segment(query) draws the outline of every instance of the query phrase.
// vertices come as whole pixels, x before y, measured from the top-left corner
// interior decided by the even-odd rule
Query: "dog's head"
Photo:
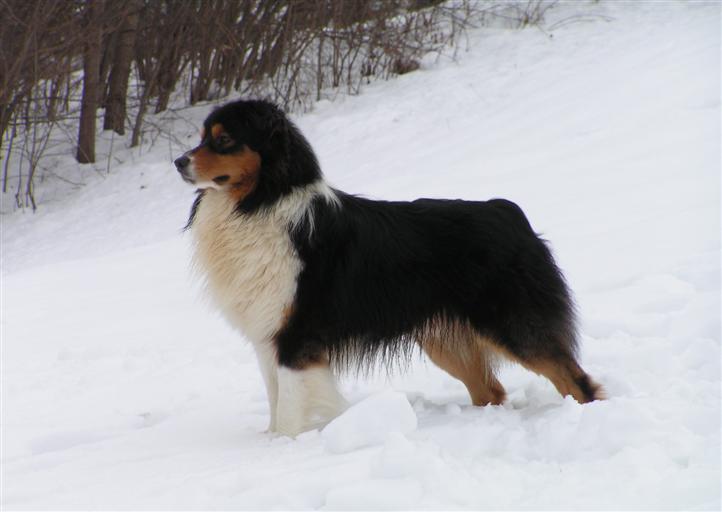
[[[226,104],[213,111],[204,122],[200,144],[175,160],[175,165],[182,178],[199,189],[214,189],[229,192],[238,202],[259,204],[274,200],[295,186],[309,182],[321,175],[317,162],[308,144],[300,133],[279,108],[269,102],[258,100],[241,100]]]
[[[272,122],[283,116],[275,106],[262,102],[239,101],[224,105],[211,113],[204,122],[199,145],[177,158],[174,163],[182,179],[200,189],[210,188],[227,191],[237,196],[239,200],[251,193],[257,186],[262,165],[262,154],[269,144],[273,136]]]

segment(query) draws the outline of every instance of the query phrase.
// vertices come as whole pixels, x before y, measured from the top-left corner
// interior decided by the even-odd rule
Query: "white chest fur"
[[[321,180],[291,193],[264,212],[250,215],[239,215],[234,212],[235,205],[232,199],[222,191],[208,189],[197,209],[192,228],[196,244],[194,262],[198,271],[204,276],[208,292],[229,321],[254,344],[268,394],[271,417],[269,430],[292,436],[323,423],[338,415],[345,407],[345,401],[338,392],[329,368],[316,366],[303,371],[278,369],[272,338],[281,326],[295,297],[298,277],[302,269],[302,263],[289,236],[289,228],[305,219],[313,230],[311,202],[317,195],[340,209],[340,202],[332,190]]]
[[[192,229],[196,244],[194,262],[197,269],[205,279],[207,289],[212,299],[233,326],[238,329],[253,343],[267,342],[281,326],[285,315],[295,296],[298,276],[303,266],[289,237],[289,222],[294,222],[295,218],[308,202],[293,201],[293,205],[282,204],[268,211],[249,215],[239,215],[233,211],[235,204],[229,196],[221,191],[207,190],[197,210]]]

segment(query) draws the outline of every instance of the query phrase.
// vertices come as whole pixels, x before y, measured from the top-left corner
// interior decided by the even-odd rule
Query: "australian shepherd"
[[[579,366],[577,356],[577,337],[573,304],[568,287],[545,242],[536,235],[519,206],[507,200],[476,201],[420,199],[413,201],[378,201],[350,195],[332,188],[325,182],[316,157],[307,140],[278,107],[264,100],[232,101],[212,112],[205,121],[200,144],[174,161],[181,178],[199,190],[187,223],[195,242],[195,262],[206,281],[208,291],[228,321],[253,343],[267,390],[270,409],[270,431],[291,436],[326,423],[347,407],[334,380],[334,370],[393,361],[421,348],[435,364],[465,384],[474,405],[501,404],[506,392],[495,376],[495,362],[504,357],[548,378],[560,393],[584,403],[601,397],[601,388]]]

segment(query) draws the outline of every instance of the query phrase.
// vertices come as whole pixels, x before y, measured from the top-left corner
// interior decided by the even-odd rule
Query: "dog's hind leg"
[[[604,398],[604,393],[602,387],[591,379],[571,356],[564,356],[528,361],[520,361],[525,367],[538,374],[545,376],[551,381],[562,396],[571,395],[578,403],[585,403]]]
[[[346,409],[347,403],[337,389],[335,379],[327,362],[320,362],[297,369],[281,366],[278,371],[278,396],[276,416],[276,431],[287,436],[294,437],[302,432],[323,426]]]
[[[549,341],[548,337],[546,343],[526,343],[522,350],[519,345],[502,344],[493,339],[487,340],[489,346],[497,349],[499,353],[514,361],[518,362],[526,368],[549,379],[562,396],[570,395],[581,404],[604,398],[603,388],[592,379],[579,365],[571,349],[573,345],[566,341]]]
[[[463,338],[449,344],[440,339],[427,339],[421,345],[432,362],[452,376],[464,383],[470,395],[473,405],[482,406],[490,404],[499,405],[505,400],[506,394],[503,387],[494,374],[493,356],[486,347],[473,336]]]

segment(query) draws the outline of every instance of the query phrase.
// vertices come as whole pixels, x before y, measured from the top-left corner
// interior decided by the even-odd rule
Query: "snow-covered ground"
[[[313,113],[295,118],[316,149],[330,182],[343,190],[380,198],[455,197],[474,199],[505,197],[522,204],[536,229],[549,239],[576,295],[580,309],[583,366],[606,387],[610,399],[581,406],[556,394],[550,383],[518,367],[504,368],[501,378],[510,396],[504,406],[473,408],[462,385],[420,357],[401,375],[345,378],[341,387],[355,406],[324,432],[310,432],[294,440],[265,435],[268,413],[263,384],[250,347],[205,304],[188,272],[189,242],[181,232],[193,194],[176,176],[169,159],[181,146],[156,147],[139,156],[129,151],[107,177],[94,176],[83,190],[44,204],[38,213],[18,212],[2,216],[2,508],[16,509],[718,509],[720,504],[720,8],[718,3],[601,3],[585,6],[562,4],[553,16],[597,12],[608,18],[578,18],[551,31],[489,29],[470,32],[470,49],[453,61],[427,62],[421,71],[367,87],[362,95],[319,104]],[[198,134],[181,122],[174,130],[191,147]],[[208,108],[188,111],[198,125]]]

